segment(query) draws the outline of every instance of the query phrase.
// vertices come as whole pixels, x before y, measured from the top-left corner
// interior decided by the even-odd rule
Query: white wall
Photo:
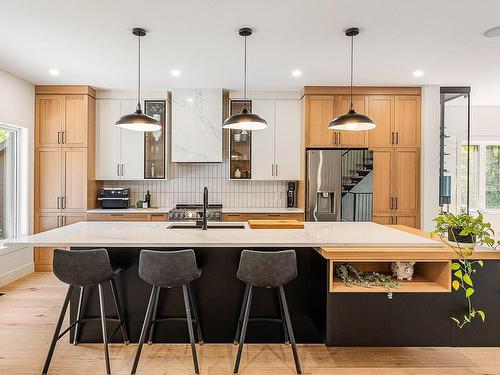
[[[6,72],[0,70],[0,122],[12,126],[20,128],[20,165],[21,171],[20,182],[20,217],[19,230],[21,235],[32,233],[33,227],[33,188],[34,120],[34,108],[35,100],[34,85]],[[0,246],[0,286],[4,285],[34,271],[32,247],[25,248]]]
[[[434,226],[433,220],[439,212],[439,131],[440,109],[440,86],[422,86],[422,93],[421,156],[421,228],[427,231],[431,230]]]

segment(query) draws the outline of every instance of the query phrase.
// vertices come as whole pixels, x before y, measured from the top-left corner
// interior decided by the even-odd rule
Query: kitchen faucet
[[[207,230],[207,218],[208,198],[208,187],[204,187],[203,196],[203,210],[202,217],[196,221],[196,226],[202,228],[202,230]]]

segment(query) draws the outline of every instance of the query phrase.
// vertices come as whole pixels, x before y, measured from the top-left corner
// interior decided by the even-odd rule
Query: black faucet
[[[202,217],[196,221],[196,226],[202,228],[202,230],[207,230],[207,218],[208,198],[208,187],[204,187],[203,196],[203,210]]]

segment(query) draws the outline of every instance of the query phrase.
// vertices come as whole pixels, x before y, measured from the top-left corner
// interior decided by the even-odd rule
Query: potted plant
[[[436,224],[434,229],[431,233],[431,237],[437,236],[446,244],[451,247],[457,255],[457,260],[451,263],[454,279],[452,282],[452,286],[455,291],[460,291],[464,293],[468,308],[466,313],[462,318],[450,317],[460,329],[470,322],[474,318],[479,316],[484,323],[487,314],[482,310],[475,308],[471,297],[474,293],[474,285],[473,276],[477,271],[477,266],[483,267],[483,260],[470,259],[476,246],[486,246],[494,250],[500,245],[500,241],[495,241],[494,236],[495,234],[490,223],[484,222],[483,216],[479,211],[477,217],[464,213],[456,214],[441,212],[434,220]]]

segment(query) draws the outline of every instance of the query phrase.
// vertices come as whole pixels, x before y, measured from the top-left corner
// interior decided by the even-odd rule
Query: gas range
[[[177,204],[175,208],[171,209],[168,214],[168,221],[195,221],[203,216],[203,205],[199,204]],[[209,204],[207,210],[207,219],[210,221],[222,221],[222,204]]]

